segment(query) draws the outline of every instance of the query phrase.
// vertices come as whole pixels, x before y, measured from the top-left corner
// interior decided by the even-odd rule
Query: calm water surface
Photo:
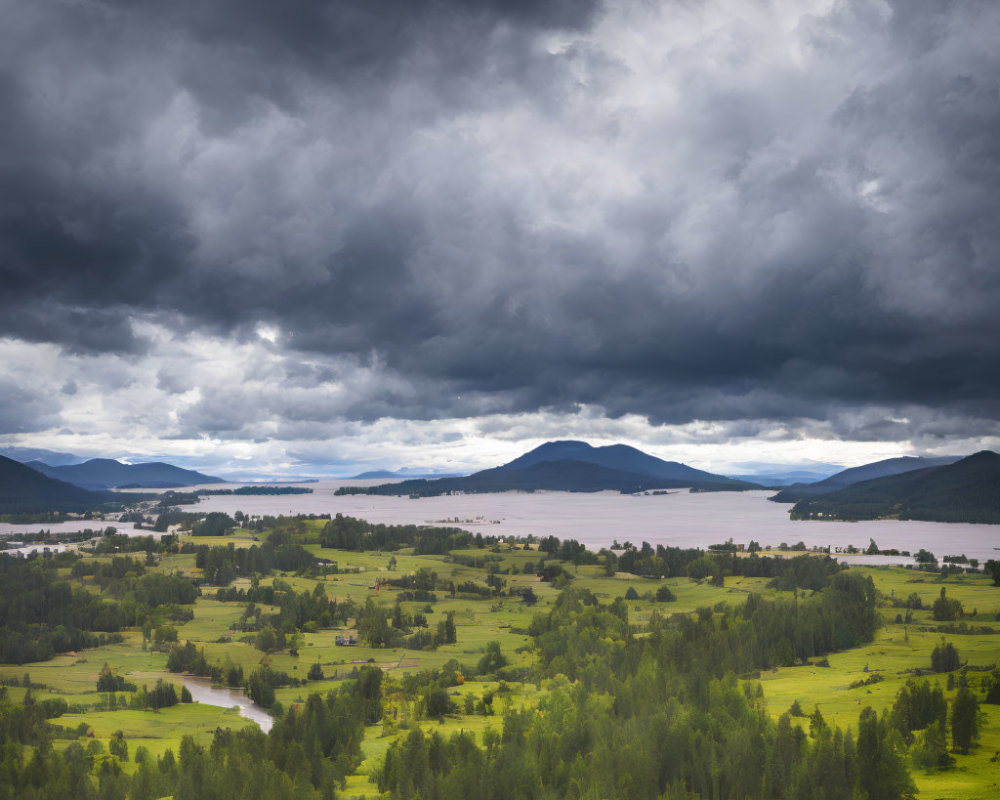
[[[314,494],[275,496],[208,496],[199,503],[198,510],[234,512],[238,509],[248,514],[340,513],[386,524],[450,524],[487,535],[551,535],[576,539],[594,548],[611,545],[614,540],[697,548],[732,538],[739,544],[755,540],[764,546],[803,542],[808,546],[867,547],[872,537],[882,549],[918,550],[924,547],[939,556],[964,554],[982,560],[1000,556],[1000,526],[910,521],[832,522],[792,522],[787,515],[792,506],[768,501],[773,492],[691,493],[682,490],[663,495],[631,496],[610,492],[588,494],[559,492],[476,494],[415,499],[364,495],[333,496],[338,485],[370,485],[379,481],[324,480],[311,485]],[[876,563],[898,563],[907,559],[877,558]]]
[[[311,485],[312,495],[208,496],[195,507],[200,511],[241,511],[254,515],[341,513],[385,524],[447,524],[488,535],[554,535],[562,539],[573,538],[595,548],[612,545],[614,540],[698,548],[733,538],[738,544],[756,540],[764,546],[804,542],[807,546],[866,547],[872,537],[881,548],[916,551],[924,547],[939,556],[964,554],[982,560],[1000,557],[1000,526],[909,521],[833,522],[792,522],[787,515],[791,505],[769,502],[772,492],[710,493],[672,492],[664,495],[632,496],[609,492],[591,494],[559,492],[477,494],[420,498],[357,495],[336,497],[333,493],[337,487],[371,485],[380,481],[323,480]],[[47,530],[58,532],[114,527],[124,535],[149,535],[127,524],[80,520],[54,524],[0,525],[0,537]],[[888,557],[844,558],[872,563],[907,563],[909,559]]]

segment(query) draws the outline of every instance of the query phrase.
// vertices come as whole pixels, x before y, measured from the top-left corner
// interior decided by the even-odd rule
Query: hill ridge
[[[0,513],[9,514],[51,512],[82,512],[96,509],[112,499],[106,492],[93,492],[43,474],[15,460],[0,455]]]
[[[175,488],[210,483],[226,483],[223,479],[186,469],[161,461],[126,464],[110,458],[93,458],[80,464],[52,466],[40,461],[26,465],[49,477],[93,491],[127,486],[139,488]]]
[[[922,457],[914,456],[903,456],[883,460],[843,470],[825,479],[810,483],[796,483],[781,490],[770,499],[775,502],[794,503],[805,498],[827,494],[867,480],[896,475],[931,467],[943,466],[959,461],[961,456]]]
[[[715,491],[759,489],[759,485],[735,480],[692,468],[677,462],[666,462],[627,445],[612,445],[596,448],[584,442],[564,440],[546,443],[501,466],[456,478],[418,479],[367,487],[343,487],[338,493],[429,496],[458,492],[549,491],[592,492],[608,490],[629,493],[660,489],[687,488],[697,491]],[[635,465],[637,469],[622,469],[619,465]]]
[[[838,491],[798,501],[790,512],[793,519],[810,519],[855,520],[890,518],[944,522],[966,522],[984,524],[1000,524],[1000,454],[984,450],[952,463],[859,482]]]

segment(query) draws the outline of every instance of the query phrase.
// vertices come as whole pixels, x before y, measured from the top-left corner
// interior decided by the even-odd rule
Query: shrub
[[[490,641],[486,646],[486,651],[484,655],[480,660],[478,664],[478,672],[482,675],[491,674],[504,667],[507,663],[506,657],[502,655],[499,641]]]
[[[664,585],[657,588],[655,595],[656,602],[672,602],[676,601],[676,597],[668,586]]]
[[[947,597],[945,587],[942,587],[939,598],[934,603],[932,609],[932,614],[934,619],[940,621],[949,621],[957,619],[964,615],[964,610],[960,601]]]

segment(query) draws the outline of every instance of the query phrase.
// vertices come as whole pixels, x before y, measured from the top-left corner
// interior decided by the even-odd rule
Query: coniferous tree
[[[364,666],[359,670],[356,688],[358,694],[361,699],[363,707],[363,717],[365,722],[372,723],[378,722],[382,716],[382,689],[383,673],[381,669],[377,667]]]
[[[964,754],[967,754],[970,748],[978,738],[979,728],[979,706],[978,701],[963,679],[952,705],[950,719],[952,730],[952,736],[953,746]]]
[[[959,668],[960,664],[960,658],[957,650],[950,642],[946,642],[942,639],[941,643],[934,648],[931,655],[931,667],[934,672],[950,672]]]
[[[901,800],[915,796],[915,787],[907,772],[902,753],[902,745],[897,733],[891,728],[885,715],[881,718],[869,707],[861,712],[857,738],[858,790],[862,797],[868,800]]]
[[[120,760],[125,761],[129,760],[127,743],[121,729],[113,734],[109,742],[109,752]]]

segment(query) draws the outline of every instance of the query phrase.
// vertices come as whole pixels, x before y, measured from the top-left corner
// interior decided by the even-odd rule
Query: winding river
[[[184,677],[183,682],[190,692],[194,701],[205,704],[225,708],[237,707],[241,716],[258,724],[265,733],[269,731],[273,724],[273,718],[263,709],[253,703],[245,695],[230,689],[213,687],[210,681],[191,677]]]

